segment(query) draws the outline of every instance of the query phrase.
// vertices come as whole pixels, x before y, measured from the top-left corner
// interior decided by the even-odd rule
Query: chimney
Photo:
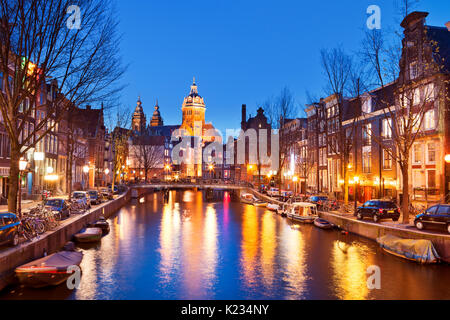
[[[448,31],[450,31],[450,21],[449,21],[444,25],[447,27]]]
[[[246,121],[246,104],[242,104],[242,123],[245,123]]]

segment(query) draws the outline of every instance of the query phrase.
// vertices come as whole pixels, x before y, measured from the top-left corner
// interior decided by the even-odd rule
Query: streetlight
[[[214,169],[214,167],[211,163],[208,167],[208,168],[210,172],[210,179],[212,179],[212,173]]]
[[[450,154],[446,154],[444,158],[444,159],[446,163],[450,163]]]
[[[19,216],[20,218],[22,217],[21,208],[21,204],[22,186],[22,181],[21,176],[22,172],[26,170],[28,162],[22,158],[19,161],[19,193],[18,202],[19,200],[18,209]]]

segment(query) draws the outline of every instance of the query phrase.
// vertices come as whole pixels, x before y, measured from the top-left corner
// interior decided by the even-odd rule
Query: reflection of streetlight
[[[297,194],[297,187],[298,177],[296,176],[295,175],[292,179],[292,180],[294,183],[294,194]]]
[[[27,166],[28,162],[22,158],[22,159],[19,160],[19,195],[18,199],[19,203],[18,209],[19,217],[22,217],[21,208],[21,203],[22,185],[22,180],[21,176],[23,171],[25,171]]]

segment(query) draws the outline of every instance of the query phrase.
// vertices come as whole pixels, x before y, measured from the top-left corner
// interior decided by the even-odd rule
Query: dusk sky
[[[129,67],[123,81],[127,86],[122,95],[122,105],[134,110],[139,94],[148,119],[151,115],[157,98],[165,125],[181,123],[181,105],[195,76],[200,95],[204,97],[207,109],[206,120],[220,130],[239,127],[241,119],[240,107],[245,102],[249,113],[255,114],[258,105],[268,97],[278,94],[285,85],[294,93],[299,110],[303,110],[306,99],[306,89],[317,96],[324,96],[325,81],[321,71],[319,58],[321,49],[342,45],[347,51],[358,50],[368,16],[366,12],[368,6],[374,4],[380,6],[382,17],[382,28],[392,27],[398,17],[396,13],[395,0],[370,1],[301,1],[297,0],[263,1],[210,0],[190,1],[155,1],[130,0],[118,2],[118,11],[123,39],[121,45],[123,60]],[[426,24],[442,26],[450,19],[450,1],[421,0],[414,9],[430,12]]]

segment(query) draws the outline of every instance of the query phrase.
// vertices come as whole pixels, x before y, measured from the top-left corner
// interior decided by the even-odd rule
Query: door
[[[436,215],[439,205],[435,205],[427,209],[423,218],[423,222],[424,222],[431,225],[435,224]]]

